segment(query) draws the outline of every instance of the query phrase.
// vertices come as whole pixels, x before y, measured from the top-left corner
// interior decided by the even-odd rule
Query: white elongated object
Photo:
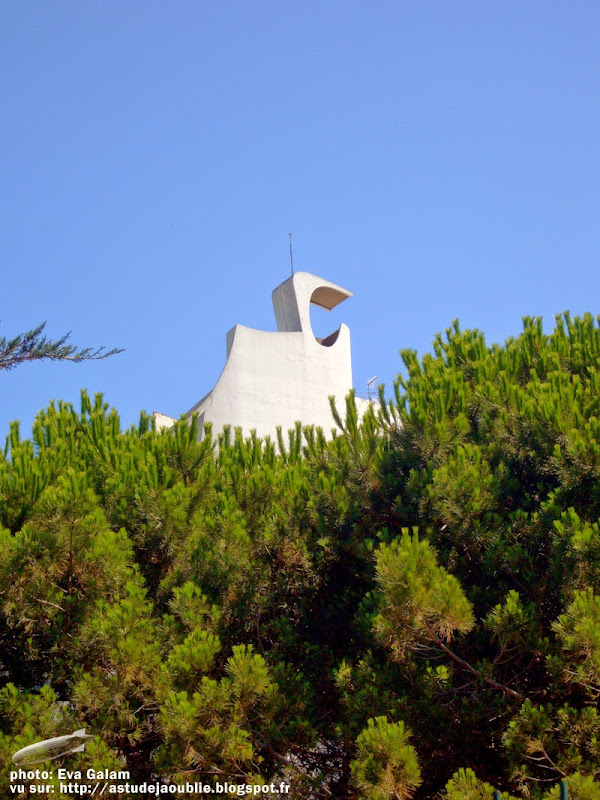
[[[85,733],[85,729],[81,729],[68,735],[47,739],[22,748],[12,756],[13,763],[17,765],[25,765],[34,764],[55,759],[59,757],[84,750],[86,741],[94,737]]]

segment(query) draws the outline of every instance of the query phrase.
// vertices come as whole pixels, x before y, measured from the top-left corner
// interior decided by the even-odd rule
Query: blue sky
[[[399,348],[427,351],[434,335],[458,316],[462,326],[482,328],[491,343],[520,332],[522,315],[542,315],[548,328],[555,312],[600,313],[598,290],[600,178],[600,5],[596,2],[367,2],[314,0],[192,1],[26,0],[3,4],[0,32],[1,168],[0,251],[2,255],[1,335],[11,336],[47,319],[50,336],[71,330],[73,343],[127,348],[125,353],[105,361],[82,364],[30,364],[0,375],[0,435],[18,418],[27,432],[36,411],[55,398],[78,402],[80,388],[103,392],[128,426],[144,408],[178,416],[214,386],[225,360],[225,332],[236,323],[274,330],[270,291],[289,275],[288,232],[293,232],[295,265],[352,289],[354,297],[329,315],[315,314],[316,332],[328,332],[344,320],[352,331],[354,384],[360,392],[374,374],[390,387],[400,367]]]

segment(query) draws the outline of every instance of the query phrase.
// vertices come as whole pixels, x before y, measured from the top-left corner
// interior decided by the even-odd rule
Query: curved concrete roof
[[[308,272],[297,272],[276,288],[272,294],[272,298],[278,332],[312,332],[310,320],[310,302],[327,310],[331,310],[345,300],[352,297],[352,293],[344,288]]]

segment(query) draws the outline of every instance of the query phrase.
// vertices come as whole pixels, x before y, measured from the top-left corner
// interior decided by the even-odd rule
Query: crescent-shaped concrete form
[[[215,434],[225,426],[240,427],[246,436],[253,430],[261,437],[268,435],[274,438],[278,425],[286,432],[299,421],[304,425],[322,426],[326,436],[335,425],[328,398],[334,394],[340,408],[352,386],[350,332],[345,323],[325,338],[314,337],[310,320],[310,303],[330,310],[353,295],[348,290],[307,272],[297,272],[274,290],[272,296],[277,328],[276,332],[263,331],[237,325],[226,334],[227,360],[222,373],[213,389],[186,413],[187,418],[197,412],[201,430],[204,423],[211,422]],[[155,412],[156,428],[170,427],[175,420]]]

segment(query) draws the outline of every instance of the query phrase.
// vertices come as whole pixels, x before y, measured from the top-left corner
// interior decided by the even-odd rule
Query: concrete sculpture
[[[325,338],[318,338],[313,334],[310,318],[310,303],[330,311],[353,294],[332,283],[307,272],[297,272],[274,290],[272,295],[277,332],[259,331],[238,324],[226,334],[227,360],[222,373],[213,389],[186,413],[186,417],[198,413],[201,430],[205,422],[212,422],[213,432],[218,433],[226,424],[240,428],[246,436],[253,428],[258,435],[275,437],[277,425],[285,432],[297,421],[322,427],[327,436],[334,426],[328,396],[335,395],[339,408],[343,410],[344,399],[352,387],[350,332],[345,323]],[[156,428],[170,427],[175,419],[155,412]]]

